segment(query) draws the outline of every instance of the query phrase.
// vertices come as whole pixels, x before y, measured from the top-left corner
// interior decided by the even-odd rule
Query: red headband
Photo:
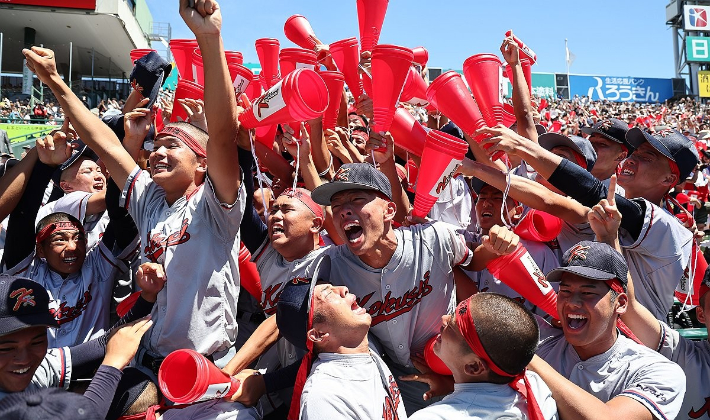
[[[587,162],[585,157],[579,153],[575,151],[573,151],[574,156],[577,164],[581,167],[585,169],[589,168],[588,167]]]
[[[495,364],[484,349],[477,332],[469,307],[471,298],[468,298],[460,303],[456,310],[456,320],[458,327],[469,346],[478,357],[485,361],[491,370],[499,375],[512,378],[508,385],[518,392],[527,400],[528,406],[528,415],[531,420],[543,420],[544,418],[532,390],[529,382],[525,374],[526,369],[514,376],[504,371]],[[523,387],[519,382],[523,379]]]
[[[683,181],[684,181],[680,176],[680,172],[677,163],[669,159],[669,166],[672,173],[678,177],[678,181],[679,183]]]
[[[298,199],[300,201],[313,212],[314,215],[322,219],[324,218],[322,207],[313,201],[308,191],[301,188],[296,188],[295,190],[291,188],[286,188],[282,193],[289,197]]]
[[[155,140],[157,140],[163,137],[170,136],[175,137],[180,140],[198,156],[201,157],[206,157],[206,151],[204,147],[191,135],[188,132],[177,126],[166,126],[156,135]]]
[[[622,321],[620,317],[617,320],[617,327],[626,337],[643,346],[644,345],[640,340],[623,321]],[[605,282],[613,291],[619,294],[627,292],[619,279],[614,278],[606,281]]]
[[[36,243],[41,243],[55,233],[61,231],[69,231],[78,230],[82,233],[84,233],[83,226],[74,222],[70,221],[58,221],[47,225],[38,232],[36,236]]]

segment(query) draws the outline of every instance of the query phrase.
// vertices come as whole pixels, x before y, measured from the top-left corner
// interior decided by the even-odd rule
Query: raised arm
[[[27,62],[27,67],[36,74],[38,78],[50,88],[81,139],[86,144],[98,155],[105,164],[117,184],[123,186],[136,163],[126,151],[113,131],[88,109],[63,81],[57,71],[53,50],[37,47],[22,50]]]
[[[533,109],[530,96],[530,90],[524,75],[519,56],[519,45],[514,41],[512,31],[511,36],[507,37],[503,42],[501,49],[504,58],[512,70],[513,80],[511,80],[512,88],[512,98],[517,124],[517,132],[536,143],[538,135],[533,118]]]
[[[222,18],[219,6],[215,0],[195,0],[194,7],[189,7],[189,0],[180,0],[180,15],[196,37],[203,58],[205,78],[205,112],[209,129],[209,140],[207,144],[208,166],[208,173],[214,187],[216,196],[221,202],[232,203],[236,201],[241,181],[241,172],[238,165],[238,147],[237,140],[239,128],[237,104],[226,62],[221,34]]]

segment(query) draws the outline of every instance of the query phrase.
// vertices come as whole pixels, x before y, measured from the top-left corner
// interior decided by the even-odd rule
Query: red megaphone
[[[299,48],[283,48],[279,54],[279,64],[282,78],[297,68],[307,68],[313,70],[317,70],[317,63],[316,54],[312,51]]]
[[[511,127],[517,120],[515,115],[513,106],[505,102],[504,107],[504,111],[502,124],[506,126],[507,127]]]
[[[231,51],[227,50],[226,52],[225,50],[225,57],[228,65],[231,64],[236,64],[243,65],[243,56],[241,52],[235,51]]]
[[[531,61],[526,57],[521,57],[520,62],[522,67],[525,80],[529,89],[530,94],[532,94],[531,69]],[[509,80],[512,85],[513,79],[512,69],[509,64],[505,64],[504,67],[505,71],[505,75]]]
[[[254,78],[252,71],[240,64],[233,63],[229,63],[228,68],[232,82],[237,98],[243,93],[247,92]]]
[[[359,73],[359,64],[360,56],[358,46],[358,42],[356,38],[349,38],[331,43],[329,47],[331,55],[338,68],[343,74],[347,85],[356,102],[362,93],[362,82]]]
[[[132,49],[130,53],[131,62],[133,63],[144,56],[152,52],[157,51],[153,49]]]
[[[517,43],[519,47],[521,52],[527,56],[531,61],[533,65],[537,61],[537,57],[533,50],[520,40],[517,36],[513,35],[513,40]],[[510,30],[505,33],[506,38],[507,37],[512,35],[512,31]]]
[[[204,100],[204,89],[201,85],[185,79],[179,79],[175,90],[173,102],[173,110],[170,122],[187,121],[188,117],[186,112],[178,102],[179,99],[199,99]]]
[[[201,354],[193,350],[181,349],[172,352],[163,360],[158,373],[158,380],[160,388],[167,399],[179,404],[186,404],[213,399],[229,397],[237,391],[240,385],[239,380],[226,374]]]
[[[421,156],[425,146],[428,129],[422,126],[408,111],[403,108],[397,108],[390,129],[392,135],[396,145],[417,156]]]
[[[371,51],[378,42],[388,5],[389,0],[357,0],[357,8],[361,48],[362,51]]]
[[[274,142],[275,138],[278,128],[278,124],[273,124],[271,125],[263,126],[255,128],[254,138],[259,142],[270,148],[274,148]]]
[[[500,280],[528,301],[542,309],[554,319],[558,319],[556,304],[557,296],[555,292],[536,263],[522,244],[518,244],[517,249],[510,254],[499,257],[488,263],[487,268],[491,275]]]
[[[261,80],[259,75],[255,74],[252,79],[251,83],[247,87],[246,91],[244,92],[247,96],[250,101],[254,101],[256,99],[261,96],[263,89],[260,80]]]
[[[256,264],[251,261],[251,255],[249,251],[242,242],[239,253],[239,264],[240,286],[249,292],[257,301],[261,301],[262,290],[260,278]]]
[[[268,38],[264,38],[255,40],[255,45],[259,61],[261,65],[262,69],[260,73],[261,80],[265,83],[265,88],[267,89],[277,83],[279,79],[278,58],[280,45],[278,39]]]
[[[204,87],[204,75],[203,60],[199,48],[193,51],[192,56],[192,64],[193,70],[194,82]]]
[[[434,204],[460,166],[469,147],[468,143],[458,138],[437,130],[430,130],[427,134],[425,146],[422,153],[420,166],[427,169],[418,173],[414,207],[411,214],[415,217],[425,218]]]
[[[515,227],[514,232],[523,239],[532,241],[543,242],[549,242],[555,239],[560,234],[562,227],[562,220],[548,213],[538,210],[530,209]]]
[[[422,67],[425,67],[428,61],[429,55],[428,56],[428,51],[423,47],[417,47],[413,49],[412,49],[414,56],[414,62]]]
[[[396,105],[399,100],[413,57],[411,50],[403,47],[392,45],[378,45],[373,49],[371,62],[372,70],[372,88],[373,118],[372,129],[376,132],[385,132],[389,130],[396,109]]]
[[[303,15],[293,15],[286,20],[284,27],[284,33],[288,39],[297,45],[305,49],[313,50],[317,44],[321,43],[316,36],[308,20]]]
[[[434,345],[441,334],[437,334],[428,341],[425,347],[424,352],[424,358],[426,363],[429,367],[433,371],[438,374],[448,376],[452,375],[451,371],[438,356],[434,351]]]
[[[306,121],[320,116],[326,109],[328,105],[328,92],[324,81],[314,70],[304,69],[296,69],[264,93],[257,99],[239,116],[239,121],[246,128],[253,128],[296,121]]]
[[[177,68],[179,77],[187,80],[194,81],[194,78],[192,64],[192,55],[194,50],[199,47],[196,40],[180,39],[171,39],[169,45],[170,49]]]
[[[412,105],[419,106],[425,106],[429,103],[426,98],[426,94],[427,84],[419,72],[414,66],[410,66],[401,95],[400,100],[402,102],[406,102]]]
[[[499,58],[492,54],[477,54],[465,60],[463,66],[464,75],[484,119],[486,123],[489,127],[493,127],[503,121],[503,107],[501,87],[501,70],[502,64]]]
[[[331,129],[335,129],[339,112],[345,79],[342,73],[337,71],[323,71],[318,73],[323,79],[327,88],[329,96],[329,103],[327,108],[323,115],[323,130]]]

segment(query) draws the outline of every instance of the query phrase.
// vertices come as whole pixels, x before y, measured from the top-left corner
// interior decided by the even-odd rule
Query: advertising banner
[[[663,102],[673,96],[673,90],[672,79],[623,77],[570,75],[570,97],[579,96],[587,96],[594,100],[606,100],[618,102]]]

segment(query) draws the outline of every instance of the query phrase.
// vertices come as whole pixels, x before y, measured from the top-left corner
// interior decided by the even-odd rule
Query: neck
[[[295,260],[300,259],[306,256],[311,252],[319,248],[320,248],[318,237],[318,235],[314,235],[312,236],[306,237],[299,240],[290,241],[286,246],[279,247],[276,251],[288,262],[292,262]]]
[[[389,262],[397,247],[397,239],[394,230],[390,227],[382,237],[376,243],[372,250],[362,255],[358,256],[362,262],[373,268],[384,268]]]
[[[349,354],[365,354],[369,352],[369,342],[367,336],[366,331],[363,336],[362,340],[356,341],[350,343],[346,342],[337,344],[327,345],[320,349],[319,348],[319,352],[324,353]]]
[[[618,333],[615,327],[612,333],[598,339],[594,342],[583,346],[573,346],[582,361],[588,360],[590,358],[608,351],[615,343],[618,337]]]
[[[171,206],[178,200],[182,197],[190,196],[193,192],[200,187],[193,182],[184,190],[170,192],[164,188],[165,192],[165,199],[167,203]]]
[[[625,195],[626,199],[641,198],[645,199],[654,204],[661,206],[667,191],[659,189],[657,190],[652,190],[638,191],[634,190],[633,186],[628,187],[624,186],[625,190]]]

